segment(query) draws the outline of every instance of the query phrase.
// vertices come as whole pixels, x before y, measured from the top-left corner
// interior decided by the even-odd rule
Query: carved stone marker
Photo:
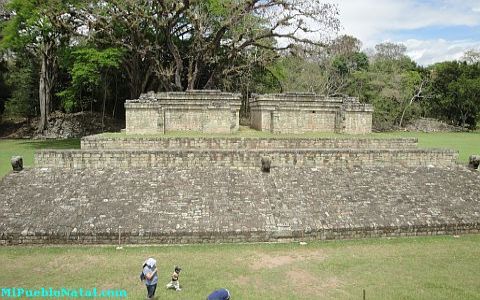
[[[270,172],[271,164],[271,159],[268,157],[262,157],[261,162],[262,166],[261,168],[262,172],[268,173]]]
[[[477,170],[480,164],[480,155],[471,155],[469,158],[469,163],[468,167],[473,169]]]
[[[13,156],[11,159],[11,161],[12,167],[14,171],[18,172],[23,170],[23,158],[20,156]]]

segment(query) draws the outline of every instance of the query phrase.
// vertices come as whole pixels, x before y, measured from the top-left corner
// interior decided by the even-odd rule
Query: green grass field
[[[382,133],[372,134],[373,136],[389,138],[400,137],[414,137],[418,138],[420,148],[439,148],[454,149],[459,151],[459,161],[463,163],[468,162],[469,155],[476,154],[480,154],[480,131],[474,131],[476,132],[454,133],[429,133],[407,132],[402,132]]]
[[[297,243],[283,244],[245,244],[125,247],[121,250],[115,250],[115,246],[94,247],[90,246],[34,247],[0,247],[0,287],[44,288],[72,288],[123,289],[127,291],[129,299],[143,299],[146,290],[138,278],[143,260],[150,256],[157,258],[159,269],[159,282],[157,290],[157,299],[204,299],[211,290],[226,286],[232,293],[232,299],[362,299],[364,289],[367,299],[480,299],[480,235],[467,235],[456,238],[448,236],[438,237],[384,239],[350,241],[314,242],[304,246]],[[181,292],[164,289],[175,264],[184,268],[180,275]]]
[[[34,154],[36,150],[43,149],[69,149],[80,148],[80,139],[56,140],[16,140],[0,139],[0,179],[12,170],[10,160],[12,156],[21,155],[23,158],[24,167],[32,167],[34,160]]]

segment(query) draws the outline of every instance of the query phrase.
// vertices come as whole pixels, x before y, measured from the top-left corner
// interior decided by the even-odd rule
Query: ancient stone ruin
[[[250,100],[251,118],[251,126],[257,130],[275,133],[295,133],[318,132],[329,132],[355,134],[363,134],[372,132],[372,119],[373,107],[368,104],[362,104],[356,98],[346,97],[331,97],[319,96],[312,93],[289,93],[285,94],[256,95]]]
[[[127,100],[125,105],[126,113],[126,130],[127,134],[135,133],[144,134],[162,134],[171,131],[194,131],[208,133],[231,133],[236,132],[239,128],[239,112],[241,104],[241,98],[240,94],[224,93],[214,90],[204,90],[198,91],[155,93],[142,94],[138,100]]]
[[[241,104],[240,94],[224,93],[214,90],[196,91],[142,94],[138,100],[128,100],[125,105],[126,111],[126,134],[134,133],[147,134],[161,134],[171,131],[194,131],[208,133],[233,133],[239,130],[239,111]],[[254,95],[250,100],[251,127],[258,130],[279,133],[334,132],[338,133],[359,134],[371,133],[372,128],[372,117],[373,109],[371,105],[360,103],[356,98],[346,97],[332,97],[318,96],[312,93],[289,93],[285,94]]]
[[[239,95],[211,91],[182,93],[145,94],[138,100],[127,102],[127,133],[88,136],[82,138],[80,150],[41,150],[35,153],[35,168],[11,173],[0,182],[0,245],[70,243],[174,243],[265,242],[470,233],[478,233],[480,229],[480,174],[457,165],[458,152],[446,149],[420,149],[416,138],[401,138],[389,139],[341,136],[335,138],[275,137],[263,138],[205,135],[201,137],[173,137],[163,134],[170,131],[233,132],[238,129]],[[291,95],[258,96],[252,100],[252,126],[275,133],[317,131],[360,133],[370,132],[371,107],[345,98],[329,99],[297,94]],[[471,159],[471,166],[478,166],[478,160]],[[159,133],[143,135],[130,133]]]

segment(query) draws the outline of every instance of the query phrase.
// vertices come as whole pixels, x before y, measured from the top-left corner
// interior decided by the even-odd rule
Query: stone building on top
[[[331,97],[321,96],[311,93],[288,93],[282,94],[254,95],[250,100],[250,109],[251,127],[261,131],[266,131],[274,133],[292,133],[297,134],[311,132],[329,132],[355,134],[364,134],[372,132],[372,121],[373,107],[368,104],[362,104],[356,98],[348,97]]]
[[[141,95],[139,99],[135,100],[129,100],[125,103],[126,115],[126,133],[154,134],[157,133],[163,134],[169,131],[193,131],[209,133],[232,133],[238,131],[239,127],[239,112],[241,104],[241,94],[225,93],[215,90],[195,90],[185,92],[147,93]]]
[[[129,100],[125,103],[126,115],[126,133],[155,134],[163,134],[170,131],[194,131],[208,133],[233,133],[239,130],[239,112],[241,104],[241,94],[227,93],[214,90],[199,91],[152,93],[142,94],[138,100]],[[318,96],[312,93],[289,93],[285,94],[254,95],[250,100],[250,126],[255,129],[275,133],[287,133],[328,132],[356,134],[370,133],[372,129],[372,117],[373,109],[371,105],[360,103],[356,98],[344,97],[332,97]]]

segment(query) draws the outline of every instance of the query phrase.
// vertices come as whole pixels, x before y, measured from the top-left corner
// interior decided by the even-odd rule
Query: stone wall
[[[343,115],[344,120],[343,125],[343,131],[347,133],[354,134],[366,134],[372,132],[372,116],[373,110],[364,104],[361,104],[351,98],[349,100],[345,101],[342,106],[342,110],[341,115]]]
[[[251,127],[261,131],[266,131],[274,133],[293,133],[318,132],[332,132],[354,134],[362,134],[371,132],[372,124],[372,117],[373,109],[371,105],[363,104],[359,103],[357,99],[344,97],[325,97],[307,93],[294,93],[290,94],[255,95],[250,101]]]
[[[353,149],[416,149],[418,141],[416,138],[404,138],[386,139],[364,138],[296,138],[292,139],[286,138],[187,138],[146,137],[136,136],[132,137],[128,136],[123,136],[111,137],[100,135],[95,135],[82,138],[80,147],[84,150],[99,150],[103,149],[107,150],[133,149],[146,150],[173,149],[212,149],[221,150],[244,149]]]
[[[343,228],[327,228],[319,230],[302,230],[294,231],[288,230],[272,232],[262,231],[189,232],[177,231],[173,233],[147,231],[143,233],[135,232],[120,232],[120,244],[183,244],[206,243],[229,243],[282,242],[327,240],[361,239],[366,238],[397,237],[422,236],[451,235],[476,234],[480,233],[480,223],[469,223],[429,224],[420,224],[408,226],[351,227]],[[15,232],[5,232],[0,237],[0,245],[41,245],[64,244],[97,244],[118,245],[119,241],[119,232],[90,232],[72,233],[70,227],[64,231],[60,230],[55,232],[27,232],[23,233]]]
[[[126,133],[132,133],[145,134],[150,133],[154,134],[163,133],[170,131],[194,131],[212,133],[230,133],[238,131],[239,127],[239,111],[241,103],[240,94],[224,93],[216,91],[203,90],[203,91],[174,92],[162,93],[152,93],[142,94],[138,100],[127,100],[125,104],[126,114]]]
[[[126,129],[128,133],[137,133],[141,134],[150,133],[157,133],[164,134],[164,118],[163,111],[158,108],[157,104],[153,103],[144,103],[138,103],[134,104],[126,103],[125,106],[127,111],[126,116]]]
[[[367,168],[346,170],[310,168],[272,168],[270,173],[263,173],[259,169],[197,168],[84,169],[80,170],[60,169],[28,169],[8,174],[0,182],[0,245],[74,243],[110,244],[118,245],[119,232],[122,244],[249,242],[263,242],[338,239],[478,233],[480,228],[480,173],[458,166],[451,168]]]
[[[98,169],[109,168],[119,168],[123,169],[134,168],[183,167],[195,168],[215,166],[219,167],[248,168],[260,168],[262,157],[269,157],[272,162],[272,167],[315,167],[326,168],[330,167],[341,168],[382,166],[389,167],[411,167],[428,166],[445,167],[454,166],[458,157],[458,152],[449,150],[428,150],[414,149],[382,150],[360,149],[351,150],[345,149],[301,149],[249,150],[210,150],[185,149],[181,150],[43,150],[35,153],[35,163],[36,167],[79,169],[90,168]]]

